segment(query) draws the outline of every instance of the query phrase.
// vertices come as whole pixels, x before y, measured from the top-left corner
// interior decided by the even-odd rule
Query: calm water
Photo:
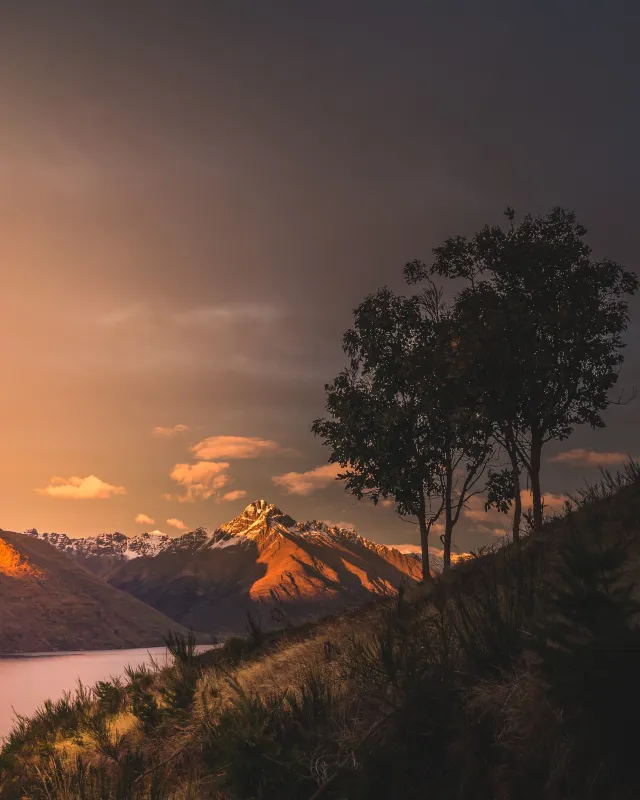
[[[0,741],[12,729],[15,712],[24,715],[29,715],[48,698],[59,699],[65,691],[74,689],[79,678],[85,686],[90,686],[100,680],[106,680],[111,677],[122,676],[127,665],[136,666],[150,662],[150,655],[161,665],[167,664],[167,652],[164,647],[156,648],[68,653],[50,653],[0,657]],[[206,645],[198,650],[207,650]]]

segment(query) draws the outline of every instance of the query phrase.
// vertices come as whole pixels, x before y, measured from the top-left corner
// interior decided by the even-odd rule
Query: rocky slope
[[[170,630],[183,630],[180,626],[153,608],[102,581],[46,542],[16,533],[0,531],[0,653],[88,649],[102,649],[161,645],[163,636]]]
[[[220,634],[245,631],[247,612],[260,618],[264,627],[307,620],[352,604],[359,604],[378,596],[395,592],[401,582],[420,578],[420,561],[415,558],[369,541],[350,530],[329,527],[322,522],[298,523],[273,505],[258,501],[249,505],[240,516],[213,532],[200,529],[174,540],[154,558],[139,558],[122,565],[110,578],[112,584],[147,602],[188,627]]]
[[[167,541],[154,541],[150,553],[139,552],[137,538],[128,542],[101,537],[76,544],[71,540],[57,544],[98,573],[105,575],[113,586],[128,592],[188,627],[220,634],[244,631],[248,611],[259,618],[264,626],[297,622],[396,591],[401,581],[420,580],[421,566],[419,558],[370,541],[351,530],[332,527],[317,521],[298,523],[275,506],[260,500],[249,505],[240,516],[212,531],[201,528]],[[114,547],[121,548],[115,556]]]

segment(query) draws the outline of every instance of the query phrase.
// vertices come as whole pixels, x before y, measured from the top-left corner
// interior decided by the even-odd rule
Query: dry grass
[[[60,800],[304,800],[319,796],[330,800],[412,800],[429,796],[473,800],[628,800],[640,795],[632,741],[622,736],[618,716],[630,730],[640,711],[640,638],[628,578],[637,566],[637,543],[632,536],[639,529],[640,483],[630,478],[581,502],[575,510],[549,523],[544,536],[465,562],[452,575],[395,599],[275,638],[253,629],[251,635],[199,660],[191,657],[188,643],[176,643],[173,667],[158,673],[133,672],[115,695],[108,686],[98,702],[76,704],[77,721],[67,709],[52,709],[33,727],[27,726],[2,755],[2,800],[53,798]]]

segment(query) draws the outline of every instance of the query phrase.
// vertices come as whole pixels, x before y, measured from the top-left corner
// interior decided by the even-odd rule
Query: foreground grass
[[[171,638],[172,666],[166,670],[138,669],[121,682],[103,683],[47,705],[31,718],[20,720],[0,756],[0,799],[51,798],[70,800],[166,800],[174,799],[267,800],[459,798],[463,800],[634,798],[640,796],[640,774],[635,762],[635,725],[640,712],[640,636],[633,580],[637,571],[640,511],[640,476],[634,464],[618,475],[604,475],[600,484],[586,488],[563,517],[549,522],[542,536],[486,553],[457,567],[449,576],[387,602],[303,629],[267,637],[253,624],[245,639],[232,639],[218,652],[197,656],[193,641]]]

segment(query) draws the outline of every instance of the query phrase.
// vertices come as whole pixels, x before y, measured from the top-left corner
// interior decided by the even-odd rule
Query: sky
[[[87,535],[116,530],[131,534],[155,528],[171,533],[201,525],[213,527],[239,513],[249,501],[263,497],[297,518],[346,523],[380,543],[418,543],[415,526],[398,518],[392,508],[358,502],[344,493],[309,425],[324,412],[324,388],[345,363],[340,341],[360,300],[384,284],[403,291],[402,267],[454,234],[471,234],[486,222],[499,222],[506,205],[539,214],[558,204],[576,210],[595,252],[636,269],[640,123],[639,6],[628,2],[446,2],[333,0],[265,3],[261,0],[96,2],[0,0],[0,360],[3,380],[0,395],[0,527]],[[598,464],[614,466],[625,454],[640,455],[640,401],[608,411],[606,430],[579,429],[570,440],[547,448],[542,485],[554,503],[597,474]],[[505,520],[486,519],[476,503],[462,521],[456,543],[463,550],[491,541]],[[637,299],[620,387],[640,386]]]

